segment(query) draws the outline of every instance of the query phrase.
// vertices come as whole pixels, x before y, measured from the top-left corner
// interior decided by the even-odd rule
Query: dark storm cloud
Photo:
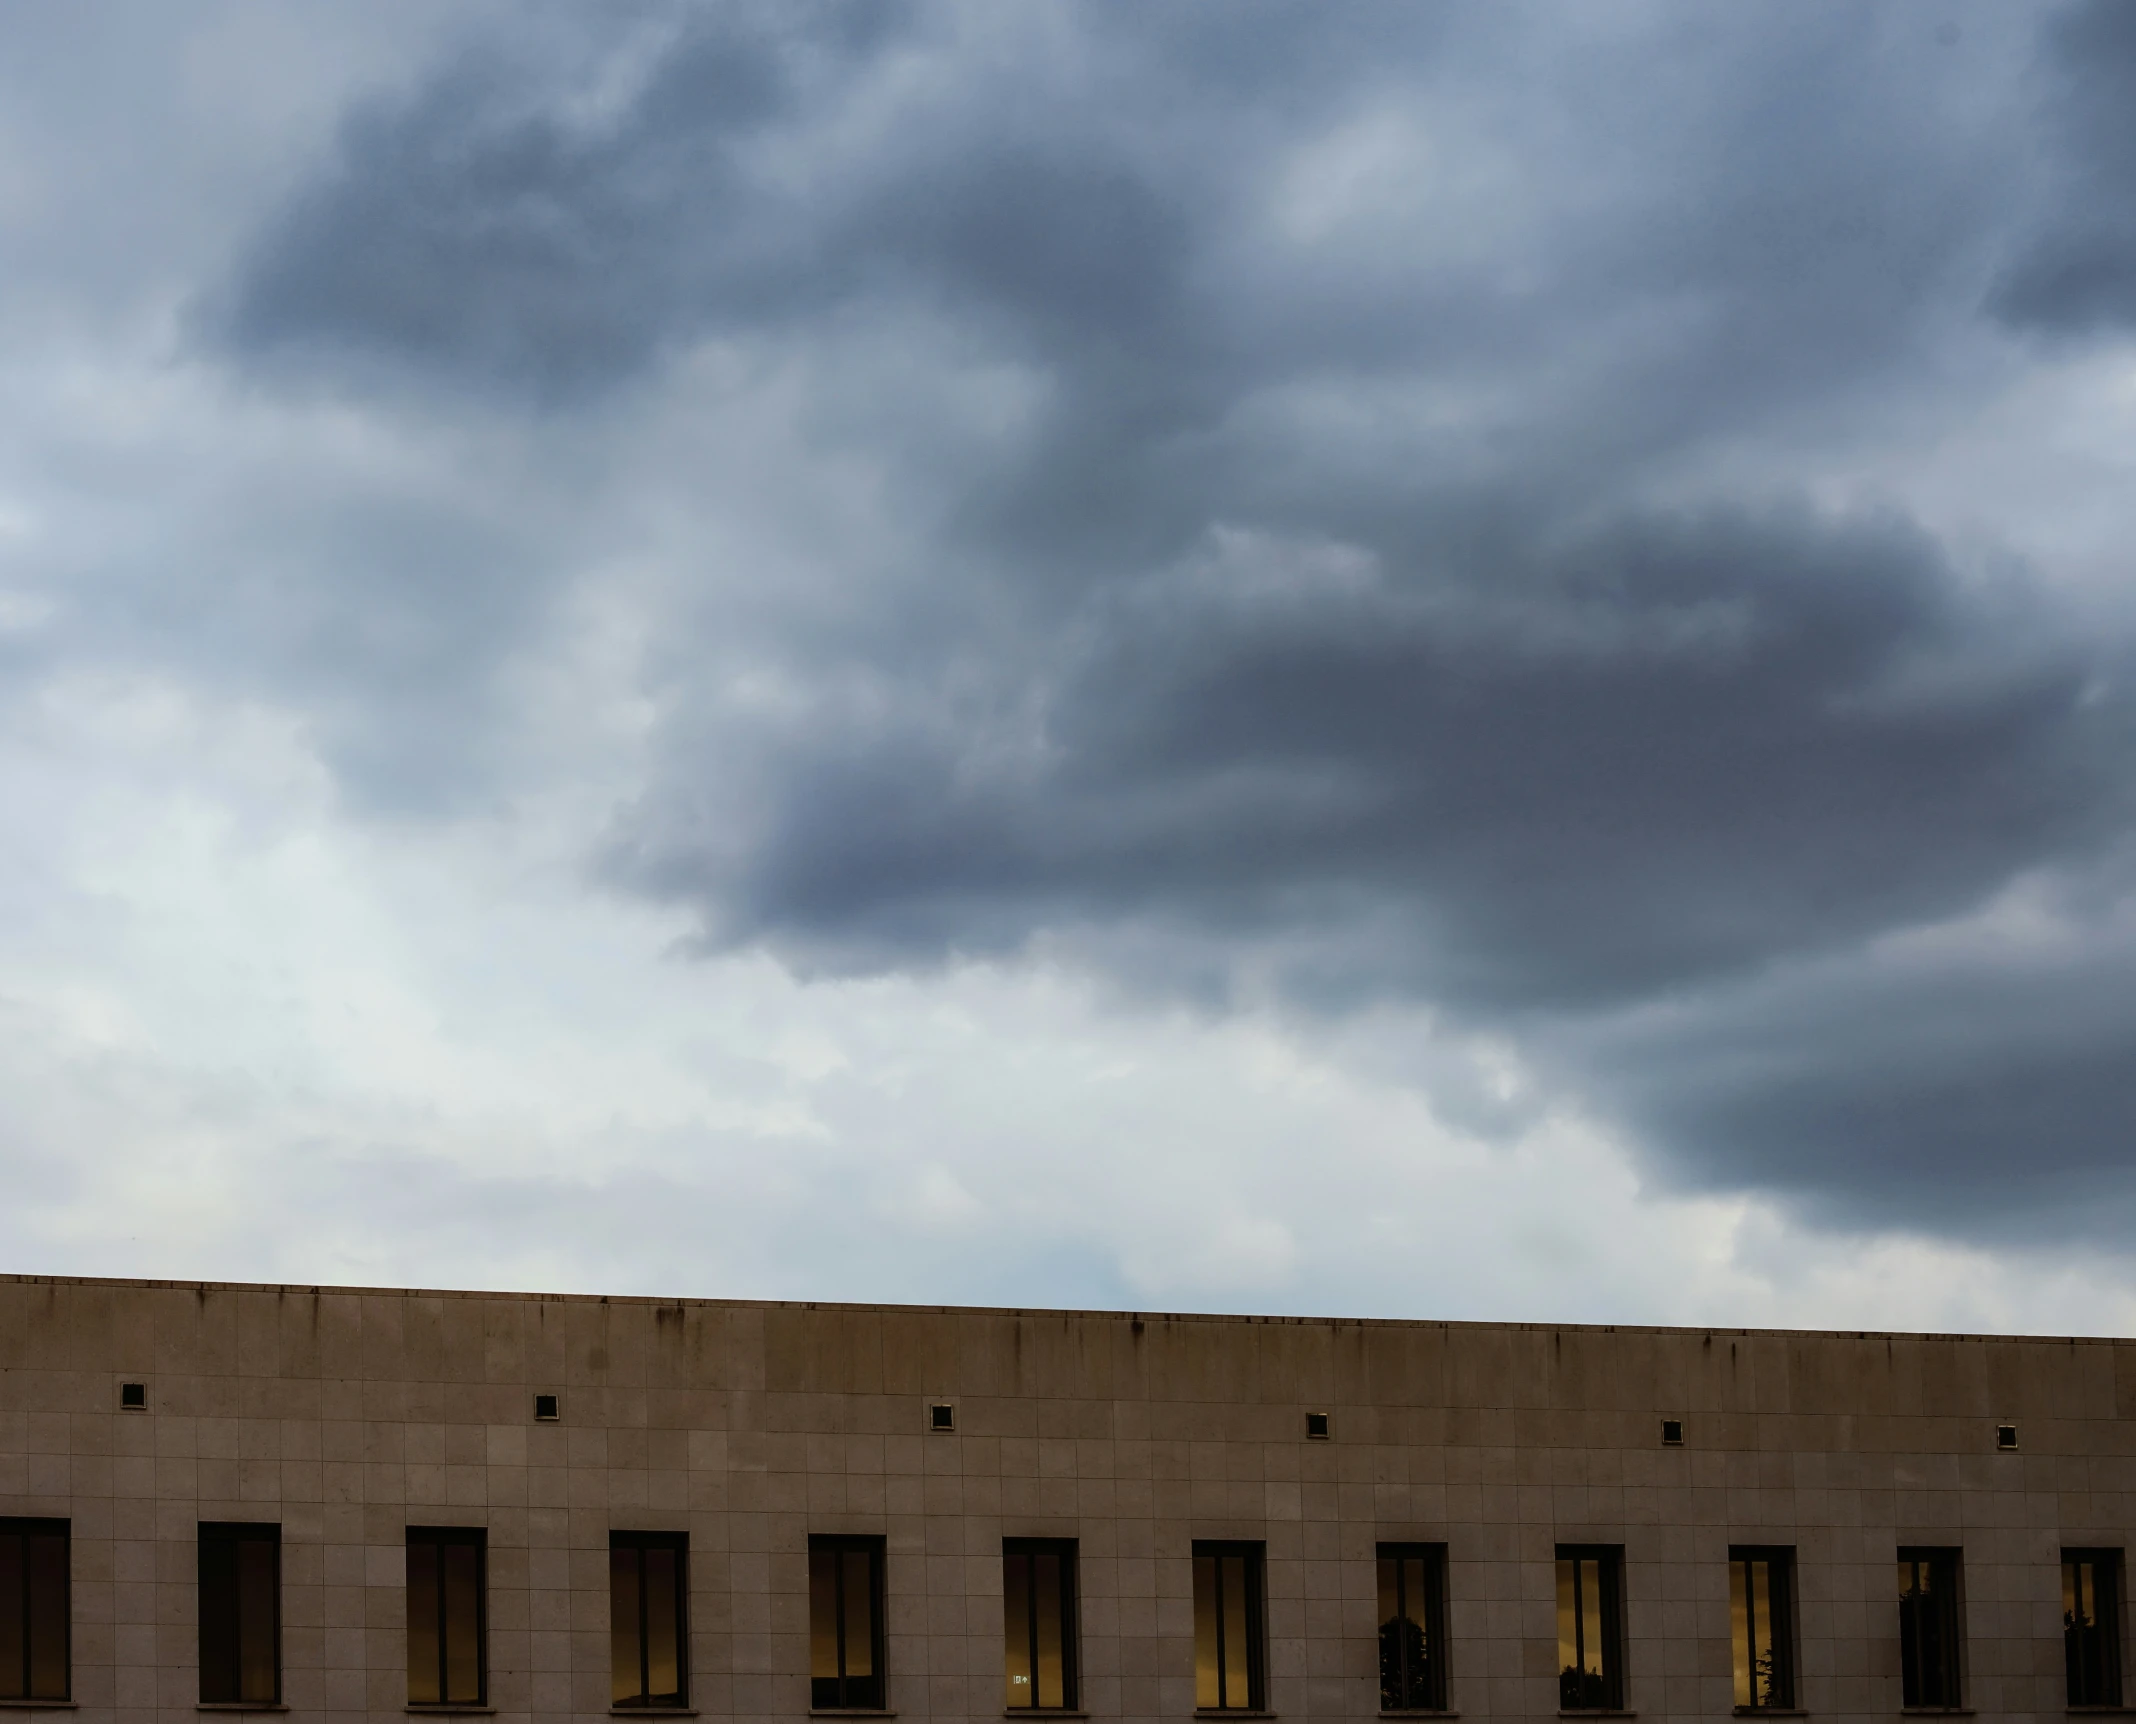
[[[475,59],[464,61],[404,105],[359,116],[347,130],[344,165],[297,201],[275,224],[221,315],[229,339],[250,351],[357,359],[384,354],[402,362],[561,398],[575,397],[646,365],[684,312],[753,299],[762,209],[752,207],[729,154],[733,142],[789,108],[789,75],[770,44],[722,35],[669,58],[618,129],[575,128]]]
[[[1963,907],[2043,854],[2075,854],[2120,829],[2131,714],[2087,653],[2047,643],[2017,650],[1997,603],[1960,593],[1930,544],[1891,522],[1826,523],[1793,515],[1632,519],[1541,556],[1506,544],[1469,566],[1383,577],[1315,568],[1313,554],[1256,544],[1094,601],[1037,712],[1042,746],[1006,751],[980,715],[893,735],[845,730],[791,740],[776,756],[775,816],[726,870],[705,872],[695,846],[651,844],[640,878],[716,905],[732,932],[863,965],[1017,944],[1031,926],[1154,916],[1242,936],[1315,921],[1358,993],[1398,985],[1498,1007],[1607,1004]]]
[[[2054,145],[2048,207],[1993,297],[1996,311],[2014,325],[2067,333],[2136,323],[2136,10],[2116,0],[2084,0],[2053,21],[2046,39],[2046,122]]]
[[[814,374],[818,402],[864,425],[910,516],[849,602],[746,647],[808,698],[744,723],[716,698],[704,639],[680,628],[658,656],[663,772],[617,823],[611,877],[701,909],[709,936],[835,970],[924,965],[1055,936],[1159,986],[1261,960],[1292,998],[1323,1009],[1398,992],[1526,1037],[1682,1177],[1871,1200],[1940,1157],[1954,1217],[2009,1209],[1997,1155],[2027,1118],[2043,1127],[2032,1167],[2116,1167],[2136,1080],[2116,1076],[2111,978],[2051,1045],[1977,1062],[2013,1008],[1992,968],[1955,974],[1943,1030],[1901,1045],[1880,1017],[1850,1022],[1828,1043],[1749,983],[1788,964],[1853,962],[1891,932],[1963,914],[2031,873],[2095,866],[2129,828],[2127,643],[2064,616],[2042,587],[1904,519],[1806,504],[1775,452],[1874,443],[1934,415],[1953,351],[2009,322],[2071,326],[2114,317],[2113,227],[2043,223],[2026,198],[2057,175],[2108,188],[2129,161],[2125,8],[2038,14],[2072,105],[2042,130],[2021,120],[2034,16],[1824,7],[1586,19],[1508,9],[1121,9],[1097,14],[901,11],[864,38],[737,12],[684,31],[626,100],[590,113],[566,83],[457,70],[348,126],[337,159],[259,234],[206,323],[241,362],[286,375],[396,374],[429,391],[609,411],[705,341],[807,356],[939,337],[1033,381],[1029,413],[975,451],[930,399],[860,399],[865,382]],[[1656,1031],[1641,1013],[1706,999],[1716,1021]],[[1792,1051],[1765,1065],[1728,1055],[1771,1035]]]
[[[2122,1234],[2136,1213],[2130,1146],[2136,1131],[2136,954],[2113,907],[2129,898],[2129,854],[2109,855],[2077,889],[2033,891],[2007,924],[1962,939],[1891,942],[1870,960],[1808,961],[1718,992],[1628,1014],[1580,1050],[1597,1086],[1639,1119],[1681,1180],[1708,1190],[1760,1186],[1794,1195],[1823,1220],[2061,1236]],[[2051,924],[2046,937],[2025,938],[2027,922]]]

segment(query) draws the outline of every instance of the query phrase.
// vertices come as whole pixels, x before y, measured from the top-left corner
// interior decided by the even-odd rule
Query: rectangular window
[[[280,1703],[279,1617],[280,1525],[268,1523],[199,1523],[197,1553],[200,1700],[205,1704]]]
[[[1561,1710],[1621,1710],[1623,1704],[1622,1635],[1622,1548],[1615,1546],[1557,1546],[1557,1611]]]
[[[70,1523],[63,1519],[0,1519],[0,1700],[67,1700],[70,1696]]]
[[[1445,1550],[1443,1545],[1381,1544],[1377,1548],[1380,1686],[1382,1711],[1441,1710],[1446,1707],[1446,1679],[1444,1590]]]
[[[1961,1645],[1960,1552],[1950,1549],[1903,1549],[1898,1553],[1897,1574],[1899,1593],[1903,1704],[1909,1707],[1959,1707],[1961,1703]]]
[[[1265,1711],[1263,1642],[1264,1634],[1263,1546],[1258,1543],[1197,1541],[1193,1546],[1193,1570],[1196,1658],[1196,1706],[1203,1710]]]
[[[1073,1709],[1076,1705],[1076,1546],[1073,1540],[1009,1540],[1003,1546],[1006,1706],[1010,1709]]]
[[[687,1704],[687,1535],[679,1533],[610,1532],[612,1705],[681,1707]]]
[[[408,1697],[411,1705],[486,1705],[486,1532],[480,1528],[408,1527],[407,1532]]]
[[[1791,1548],[1734,1547],[1730,1552],[1730,1589],[1735,1705],[1739,1710],[1794,1709],[1793,1606],[1792,1575],[1795,1554]]]
[[[813,1536],[809,1539],[811,1706],[820,1709],[884,1709],[887,1703],[884,1669],[884,1542],[878,1537]]]
[[[2116,1550],[2066,1550],[2061,1554],[2068,1705],[2118,1706],[2122,1703],[2119,1583],[2122,1553]]]

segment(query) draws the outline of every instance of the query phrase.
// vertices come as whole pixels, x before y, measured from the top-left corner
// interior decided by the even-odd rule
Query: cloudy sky
[[[2136,7],[2123,3],[1424,5],[319,3],[0,4],[0,1255],[21,1271],[1427,1316],[2136,1331]]]

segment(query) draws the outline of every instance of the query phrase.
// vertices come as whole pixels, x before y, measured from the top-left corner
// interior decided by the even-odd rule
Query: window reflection
[[[1076,1706],[1074,1658],[1075,1548],[1073,1541],[1008,1540],[1004,1542],[1004,1601],[1005,1705],[1010,1709],[1062,1709]]]
[[[686,1534],[672,1533],[611,1532],[610,1549],[612,1703],[619,1706],[683,1706],[686,1702],[684,1645],[687,1602]]]
[[[1785,1549],[1736,1548],[1730,1552],[1730,1599],[1735,1705],[1740,1709],[1793,1709],[1793,1657],[1792,1552]]]
[[[279,1703],[279,1525],[251,1523],[201,1523],[198,1528],[197,1560],[200,1699],[205,1703]]]
[[[480,1528],[407,1528],[408,1695],[410,1704],[482,1705],[486,1694],[486,1533]]]
[[[2121,1552],[2112,1550],[2064,1551],[2062,1570],[2067,1703],[2072,1706],[2118,1706],[2122,1703],[2119,1646]]]
[[[1196,1705],[1204,1710],[1261,1710],[1264,1706],[1262,1548],[1259,1544],[1196,1542],[1194,1552]]]
[[[62,1519],[0,1519],[0,1699],[66,1701],[70,1690],[70,1523]]]
[[[1910,1707],[1955,1707],[1960,1705],[1960,1621],[1958,1589],[1959,1557],[1952,1549],[1901,1550],[1897,1566],[1899,1596],[1903,1703]]]
[[[883,1542],[878,1538],[816,1536],[809,1540],[810,1586],[811,1704],[818,1708],[882,1709],[886,1704],[882,1665],[883,1635],[882,1612]]]
[[[1614,1710],[1622,1707],[1621,1638],[1621,1550],[1616,1547],[1559,1546],[1557,1560],[1557,1610],[1560,1705],[1563,1710]]]
[[[1443,1709],[1446,1705],[1443,1639],[1443,1591],[1444,1551],[1442,1546],[1384,1544],[1377,1549],[1381,1710]]]

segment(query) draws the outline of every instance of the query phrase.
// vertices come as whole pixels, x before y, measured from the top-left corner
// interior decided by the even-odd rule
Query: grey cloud
[[[1627,67],[1764,86],[1754,114],[1702,102],[1671,116],[1574,59],[1539,55],[1526,18],[1477,10],[1413,20],[1279,8],[1228,9],[1221,21],[1116,10],[1062,71],[1049,66],[1043,31],[996,42],[972,10],[944,6],[826,50],[824,34],[745,9],[691,28],[619,114],[579,118],[557,88],[458,65],[411,99],[366,110],[348,126],[338,161],[260,233],[218,308],[223,333],[242,355],[352,353],[470,380],[579,397],[640,374],[667,347],[711,331],[792,327],[856,301],[929,300],[1052,362],[1074,402],[1122,388],[1114,428],[1134,436],[1153,401],[1194,402],[1205,420],[1272,380],[1325,366],[1490,366],[1654,300],[1684,309],[1670,345],[1700,369],[1731,366],[1736,417],[1775,390],[1830,384],[1889,347],[2000,184],[1988,138],[1954,139],[1901,90],[1910,70],[1856,10],[1830,9],[1798,29],[1748,27],[1712,40],[1643,37],[1606,44]],[[1583,196],[1550,207],[1553,234],[1520,236],[1521,208],[1464,210],[1476,234],[1411,227],[1301,248],[1250,234],[1288,153],[1369,103],[1462,127],[1449,140],[1508,154],[1509,194],[1548,203],[1553,174],[1579,180]],[[923,104],[882,92],[909,53],[930,52],[951,97]],[[872,93],[890,112],[856,137],[835,124]],[[1528,75],[1479,86],[1463,56]],[[1604,166],[1570,130],[1610,133]],[[1653,386],[1634,411],[1686,396]]]
[[[555,92],[504,82],[480,59],[458,65],[409,99],[368,109],[347,126],[337,161],[261,233],[236,280],[201,308],[205,329],[254,361],[379,363],[575,404],[640,375],[674,345],[714,331],[789,328],[858,297],[903,296],[1009,309],[1020,332],[1041,331],[1053,344],[1137,346],[1129,327],[1180,309],[1161,283],[1164,258],[1179,251],[1176,216],[1131,170],[1049,142],[977,138],[919,120],[917,139],[893,138],[891,166],[833,155],[805,194],[787,183],[796,163],[824,145],[812,134],[913,26],[901,8],[864,9],[876,27],[837,38],[770,11],[741,11],[688,29],[618,114],[583,119],[564,112]]]
[[[1953,1219],[1999,1208],[1996,1151],[2028,1118],[2090,1166],[2126,1116],[2109,987],[2034,1056],[1976,1060],[2015,1009],[1988,971],[1950,981],[1965,1010],[1913,1054],[1858,1030],[1827,1042],[1750,983],[1793,962],[1857,963],[1881,935],[1960,914],[2031,871],[2090,865],[2130,821],[2128,642],[2082,625],[2048,590],[1904,519],[1799,503],[1786,451],[1865,445],[1932,418],[2002,325],[2069,327],[2120,317],[2116,230],[2025,207],[2043,180],[2111,189],[2129,163],[2126,8],[2030,15],[1972,5],[1914,14],[1851,6],[1606,18],[1582,38],[1523,8],[1313,9],[1001,14],[950,7],[901,12],[866,40],[741,12],[690,27],[621,108],[586,119],[563,77],[499,81],[461,67],[349,124],[337,160],[255,235],[202,326],[251,375],[329,380],[418,413],[532,400],[592,423],[707,340],[791,358],[822,414],[865,425],[896,536],[840,602],[716,646],[771,666],[807,696],[777,719],[735,717],[705,672],[714,624],[660,642],[650,678],[663,718],[652,790],[616,818],[606,877],[701,911],[711,942],[767,944],[798,964],[865,971],[1062,940],[1140,983],[1210,992],[1255,963],[1313,1011],[1400,992],[1518,1036],[1622,1118],[1672,1176],[1876,1202],[1941,1155]],[[905,347],[920,331],[1035,378],[1032,412],[970,455],[928,402],[871,398],[818,354]],[[2071,103],[2060,129],[2018,126],[2025,59],[2040,18]],[[1626,1029],[1679,999],[1706,1002],[1710,1026]],[[1794,1053],[1765,1065],[1731,1056],[1770,1037]]]
[[[2011,324],[2065,334],[2136,323],[2136,14],[2115,0],[2083,0],[2056,18],[2047,34],[2047,124],[2058,146],[2045,213],[1994,292],[1991,304]]]
[[[1094,600],[1039,699],[886,735],[834,726],[778,744],[753,841],[717,873],[649,807],[629,875],[711,906],[727,939],[771,939],[817,961],[867,965],[1013,946],[1030,927],[1158,916],[1237,938],[1315,922],[1352,976],[1347,991],[1305,966],[1314,993],[1415,989],[1495,1009],[1605,1005],[1961,908],[2043,854],[2073,854],[2121,830],[2130,713],[2109,665],[2064,644],[2013,652],[1996,606],[1960,596],[1932,546],[1899,526],[1782,515],[1628,520],[1522,569],[1517,542],[1478,566],[1360,578],[1313,573],[1313,552],[1264,544]]]
[[[734,147],[791,108],[793,70],[774,43],[747,29],[700,34],[664,59],[620,120],[571,119],[477,54],[463,58],[411,98],[365,110],[347,125],[339,162],[274,220],[240,279],[205,313],[228,341],[255,355],[401,363],[562,401],[576,399],[650,363],[690,305],[762,302],[764,198],[752,196]]]
[[[2031,882],[2001,919],[1887,945],[1868,963],[1853,955],[1795,961],[1708,995],[1661,1002],[1598,1030],[1584,1025],[1578,1056],[1594,1089],[1637,1122],[1676,1180],[1707,1189],[1763,1188],[1789,1195],[1824,1223],[1912,1226],[1980,1236],[2113,1237],[2136,1215],[2136,1031],[2136,957],[2123,930],[2131,882],[2126,844],[2093,863]]]

